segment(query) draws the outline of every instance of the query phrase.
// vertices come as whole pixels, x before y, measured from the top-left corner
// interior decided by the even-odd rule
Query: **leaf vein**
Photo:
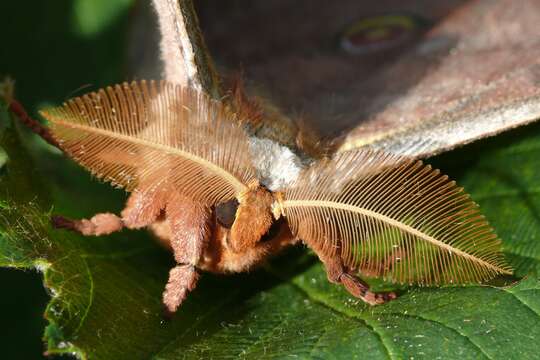
[[[380,342],[387,355],[388,358],[392,360],[400,358],[394,356],[395,350],[388,344],[383,335],[369,320],[357,315],[353,315],[349,314],[338,308],[337,308],[326,302],[320,297],[316,296],[312,293],[304,288],[293,281],[289,283],[294,286],[293,288],[322,306],[323,306],[333,312],[345,317],[356,321],[361,324],[362,324],[372,332],[373,332]]]
[[[161,350],[155,354],[154,359],[159,359],[159,356],[165,352],[169,346],[173,344],[178,340],[182,338],[189,333],[194,329],[208,317],[220,309],[239,293],[239,291],[232,291],[230,295],[224,298],[222,302],[218,303],[215,307],[207,311],[196,319],[192,324],[192,325],[187,328],[180,334],[175,337],[169,341],[167,345],[163,346]]]
[[[88,315],[91,307],[93,303],[94,291],[94,281],[88,263],[83,257],[83,261],[89,281],[90,285],[89,294],[89,301],[87,305],[84,313],[81,318],[77,327],[74,332],[75,334],[79,331]]]
[[[284,320],[273,326],[258,337],[258,339],[249,345],[245,348],[239,353],[236,355],[239,357],[243,355],[247,355],[248,354],[250,349],[254,348],[255,346],[256,345],[262,342],[262,340],[267,338],[271,335],[275,333],[276,330],[287,324],[288,324],[288,320]]]
[[[446,324],[438,320],[432,319],[416,314],[412,315],[414,314],[397,313],[394,312],[390,313],[384,313],[384,315],[392,315],[398,317],[408,317],[423,321],[431,322],[439,325],[455,333],[464,338],[484,355],[488,359],[494,359],[487,354],[481,346],[477,344],[469,337],[465,334],[461,332],[457,329]]]
[[[526,302],[510,289],[500,288],[496,288],[499,290],[510,294],[520,303],[536,315],[536,316],[540,317],[540,313],[534,309]]]

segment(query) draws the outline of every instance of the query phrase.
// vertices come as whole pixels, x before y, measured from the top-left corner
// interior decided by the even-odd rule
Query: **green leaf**
[[[94,35],[114,22],[118,17],[122,15],[131,4],[133,0],[119,0],[115,1],[105,0],[74,0],[73,9],[73,21],[75,30],[84,36],[90,36]]]
[[[200,284],[172,320],[164,321],[161,315],[161,296],[169,268],[173,265],[172,256],[161,248],[143,231],[123,232],[110,237],[88,238],[52,229],[49,224],[50,213],[58,213],[76,218],[102,211],[120,211],[124,194],[96,181],[62,156],[19,135],[13,128],[7,129],[1,145],[10,158],[0,169],[0,266],[38,269],[52,298],[45,312],[48,323],[45,338],[48,353],[71,353],[81,358],[95,359],[262,358],[359,358],[530,359],[539,357],[540,322],[540,222],[539,169],[540,126],[534,125],[432,160],[435,164],[465,187],[479,203],[504,242],[506,252],[520,280],[508,287],[483,286],[432,288],[404,288],[399,299],[384,306],[370,307],[352,298],[341,288],[328,283],[321,265],[310,255],[299,249],[276,259],[268,268],[249,274],[230,276],[204,275]],[[0,70],[9,72],[18,82],[19,97],[33,111],[37,101],[60,101],[70,92],[88,82],[103,84],[121,80],[122,38],[125,15],[116,24],[85,35],[65,33],[74,10],[73,1],[60,1],[44,4],[33,3],[33,11],[24,11],[24,2],[1,2],[0,14],[25,14],[4,19],[10,33],[25,34],[25,42],[16,37],[6,37],[3,46],[18,55],[0,57]],[[29,294],[2,291],[2,297],[20,298]],[[8,122],[3,112],[0,116],[0,130]],[[38,57],[42,66],[34,66]]]

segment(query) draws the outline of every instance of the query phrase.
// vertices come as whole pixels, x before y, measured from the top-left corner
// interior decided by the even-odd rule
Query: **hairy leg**
[[[318,253],[319,257],[324,264],[327,272],[327,276],[329,281],[336,284],[342,284],[352,296],[359,298],[370,305],[376,305],[385,303],[396,298],[398,296],[393,292],[386,292],[376,293],[369,290],[369,285],[356,276],[344,266],[339,253],[332,255],[322,255]]]
[[[177,265],[169,271],[169,278],[163,294],[163,303],[165,307],[165,315],[168,317],[172,316],[187,296],[187,294],[195,288],[199,277],[199,275],[194,266],[190,265]]]
[[[107,235],[121,230],[125,227],[132,229],[136,229],[148,226],[156,221],[165,207],[167,188],[163,182],[156,182],[149,185],[142,186],[131,194],[127,201],[126,206],[122,212],[120,217],[111,213],[103,213],[97,214],[89,219],[82,219],[76,220],[68,219],[62,216],[53,216],[52,219],[53,226],[78,232],[86,236],[96,236]]]
[[[78,232],[86,236],[94,235],[95,236],[107,235],[120,230],[124,227],[124,225],[121,218],[111,213],[100,213],[89,219],[71,220],[61,216],[53,216],[51,220],[55,228],[62,228]]]
[[[189,292],[195,288],[199,276],[196,267],[206,247],[210,234],[210,209],[173,191],[164,182],[156,182],[149,186],[145,186],[131,194],[120,217],[109,213],[97,214],[90,219],[70,220],[59,216],[53,217],[53,222],[56,227],[65,228],[79,232],[85,235],[105,235],[120,230],[125,227],[135,229],[150,226],[157,223],[166,224],[160,234],[171,246],[177,265],[170,271],[168,283],[163,294],[163,301],[166,313],[169,315],[175,312],[184,300]]]
[[[173,193],[169,198],[166,206],[165,215],[170,225],[171,233],[171,244],[176,262],[180,264],[189,264],[194,265],[198,264],[210,237],[210,221],[211,215],[210,211],[207,207],[196,201],[190,199],[177,193]]]
[[[163,294],[163,301],[166,313],[170,315],[175,312],[185,299],[188,293],[195,288],[199,276],[196,268],[207,245],[210,234],[209,222],[210,220],[210,213],[209,209],[199,203],[178,194],[174,193],[169,197],[165,211],[165,216],[170,226],[170,242],[176,262],[179,264],[170,271],[168,283]]]

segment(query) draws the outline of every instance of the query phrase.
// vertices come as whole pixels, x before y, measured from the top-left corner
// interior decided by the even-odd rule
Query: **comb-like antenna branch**
[[[511,270],[505,262],[500,251],[500,242],[487,222],[479,212],[478,206],[459,188],[445,176],[418,161],[365,149],[336,154],[333,159],[320,161],[302,174],[291,188],[284,190],[283,198],[274,206],[276,211],[285,214],[293,231],[309,245],[322,251],[325,256],[339,256],[348,267],[401,283],[437,284],[477,282],[486,280],[498,274],[510,274]]]
[[[164,82],[158,83],[143,81],[109,87],[69,101],[62,107],[47,110],[42,113],[51,123],[52,134],[65,152],[99,177],[132,191],[143,183],[161,182],[174,187],[190,198],[209,204],[213,204],[234,198],[247,189],[247,184],[255,179],[247,136],[234,116],[219,102],[198,91]]]

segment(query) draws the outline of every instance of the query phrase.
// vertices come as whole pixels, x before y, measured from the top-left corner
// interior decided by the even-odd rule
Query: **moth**
[[[18,102],[11,101],[10,108],[27,125],[97,177],[129,192],[127,204],[120,214],[100,213],[88,219],[68,219],[59,215],[52,219],[56,227],[72,230],[88,236],[105,235],[125,229],[147,228],[171,250],[177,265],[171,269],[163,295],[163,302],[168,313],[174,313],[195,287],[202,272],[231,273],[249,271],[289,246],[302,242],[314,252],[323,263],[330,282],[343,285],[350,294],[374,306],[396,298],[395,292],[373,293],[360,276],[371,276],[402,284],[437,285],[482,282],[500,274],[511,274],[511,269],[506,263],[500,251],[501,242],[468,194],[445,175],[418,160],[366,147],[313,157],[301,148],[289,147],[253,131],[253,121],[268,127],[272,119],[258,119],[254,106],[246,101],[213,100],[200,90],[163,81],[139,81],[112,86],[67,101],[63,106],[41,111],[51,126],[46,129],[29,117]]]

